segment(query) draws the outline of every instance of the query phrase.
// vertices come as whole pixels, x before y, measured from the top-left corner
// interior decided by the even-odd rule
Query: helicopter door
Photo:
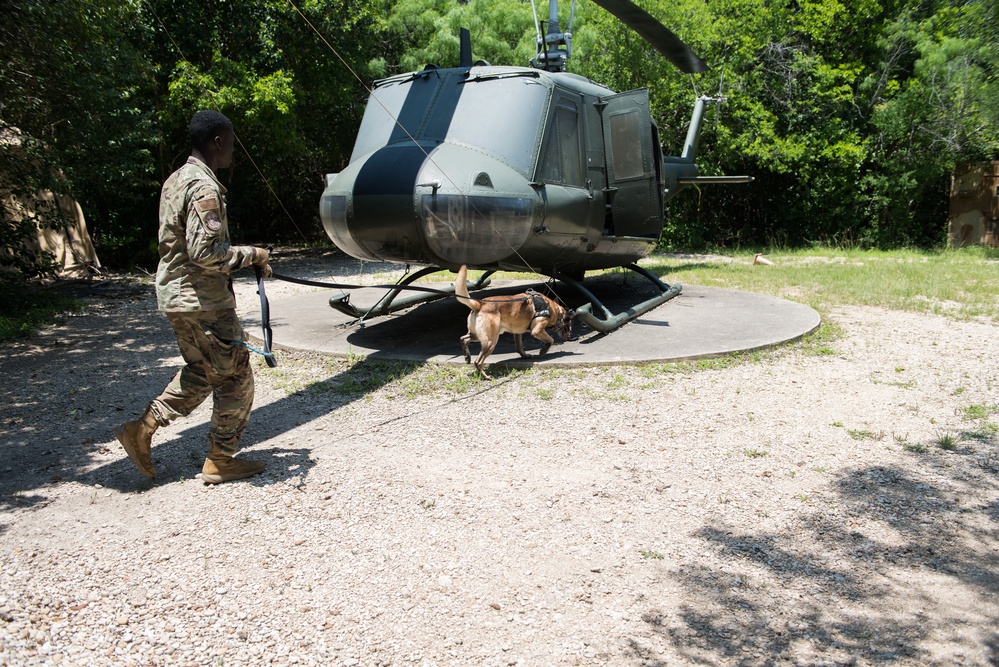
[[[588,187],[582,129],[579,116],[582,100],[579,95],[571,94],[556,88],[555,103],[549,120],[546,139],[539,166],[539,180],[545,184],[543,195],[546,207],[545,228],[551,235],[546,241],[558,245],[564,251],[570,254],[574,253],[580,236],[585,236],[588,227],[593,197]]]
[[[601,112],[607,173],[605,235],[658,238],[661,232],[663,211],[659,199],[653,147],[653,127],[650,115],[648,89],[640,89],[600,99],[597,105]]]

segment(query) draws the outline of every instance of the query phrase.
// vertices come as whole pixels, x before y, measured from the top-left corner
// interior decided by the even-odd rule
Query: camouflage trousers
[[[150,409],[160,425],[165,425],[178,417],[188,415],[211,394],[213,398],[213,410],[209,435],[211,445],[220,448],[230,456],[237,452],[240,439],[247,425],[254,396],[254,381],[247,348],[237,343],[243,339],[243,330],[234,308],[214,311],[167,312],[167,318],[176,335],[181,354],[186,364],[174,377],[163,393],[150,403]]]

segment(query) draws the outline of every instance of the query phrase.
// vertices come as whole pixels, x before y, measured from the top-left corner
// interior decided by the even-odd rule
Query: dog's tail
[[[477,300],[470,298],[467,286],[467,265],[462,265],[459,270],[455,282],[455,293],[458,298],[458,300],[477,313],[481,307],[481,303]]]

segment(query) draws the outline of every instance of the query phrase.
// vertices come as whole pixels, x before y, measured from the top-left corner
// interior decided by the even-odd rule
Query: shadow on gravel
[[[175,339],[165,318],[157,312],[152,288],[128,282],[110,281],[89,286],[88,291],[77,296],[89,302],[83,314],[68,317],[63,324],[45,329],[29,341],[5,346],[0,394],[0,513],[38,509],[48,503],[44,488],[72,480],[140,493],[163,483],[192,478],[199,473],[207,451],[207,425],[197,420],[169,440],[154,439],[153,462],[158,474],[153,480],[144,479],[125,457],[94,467],[108,453],[122,454],[113,432],[116,426],[139,415],[147,402],[159,394],[182,364]],[[253,410],[244,441],[247,445],[272,439],[356,400],[378,387],[422,366],[419,362],[387,372],[366,372],[364,362],[345,373],[334,374],[317,385],[353,385],[353,391],[299,391]],[[307,473],[312,467],[308,449],[290,441],[288,448],[255,449],[247,455],[268,461],[267,479],[286,479]],[[7,522],[0,518],[0,536],[7,530]]]
[[[974,501],[999,487],[999,477],[986,456],[968,456],[945,463],[950,478],[945,489],[914,480],[906,470],[878,466],[852,471],[833,481],[828,497],[811,499],[798,520],[783,531],[754,533],[742,527],[706,526],[697,533],[724,564],[715,568],[698,561],[683,562],[669,574],[691,598],[707,603],[683,606],[675,615],[653,607],[642,617],[648,629],[665,639],[691,664],[718,665],[814,664],[819,665],[888,664],[984,664],[999,665],[999,634],[975,637],[960,628],[999,628],[996,604],[978,609],[972,596],[982,600],[999,600],[999,515],[994,504]],[[642,665],[666,665],[654,652],[634,639],[625,651]],[[935,643],[946,652],[942,655],[927,645]]]

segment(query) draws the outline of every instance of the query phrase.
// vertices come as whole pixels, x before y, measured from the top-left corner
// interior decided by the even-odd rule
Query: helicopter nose
[[[431,264],[456,268],[462,264],[481,266],[495,264],[516,253],[530,235],[535,216],[541,212],[537,197],[525,176],[500,160],[469,147],[446,143],[431,148],[410,144],[383,147],[363,161],[353,164],[332,179],[321,199],[321,216],[326,233],[342,249],[354,257]]]
[[[427,248],[441,265],[492,265],[516,253],[530,235],[536,211],[537,196],[524,176],[499,160],[459,145],[443,144],[424,165],[419,174],[414,192],[414,202],[419,213],[420,231]]]
[[[338,247],[356,258],[394,261],[427,263],[429,259],[423,250],[416,213],[413,206],[413,188],[422,165],[427,158],[427,147],[411,144],[395,144],[383,147],[352,163],[329,183],[321,200],[320,212],[325,231]]]
[[[423,195],[420,207],[422,232],[430,250],[445,264],[485,265],[495,263],[516,252],[528,237],[533,219],[534,201],[528,198],[484,195],[444,194]]]

